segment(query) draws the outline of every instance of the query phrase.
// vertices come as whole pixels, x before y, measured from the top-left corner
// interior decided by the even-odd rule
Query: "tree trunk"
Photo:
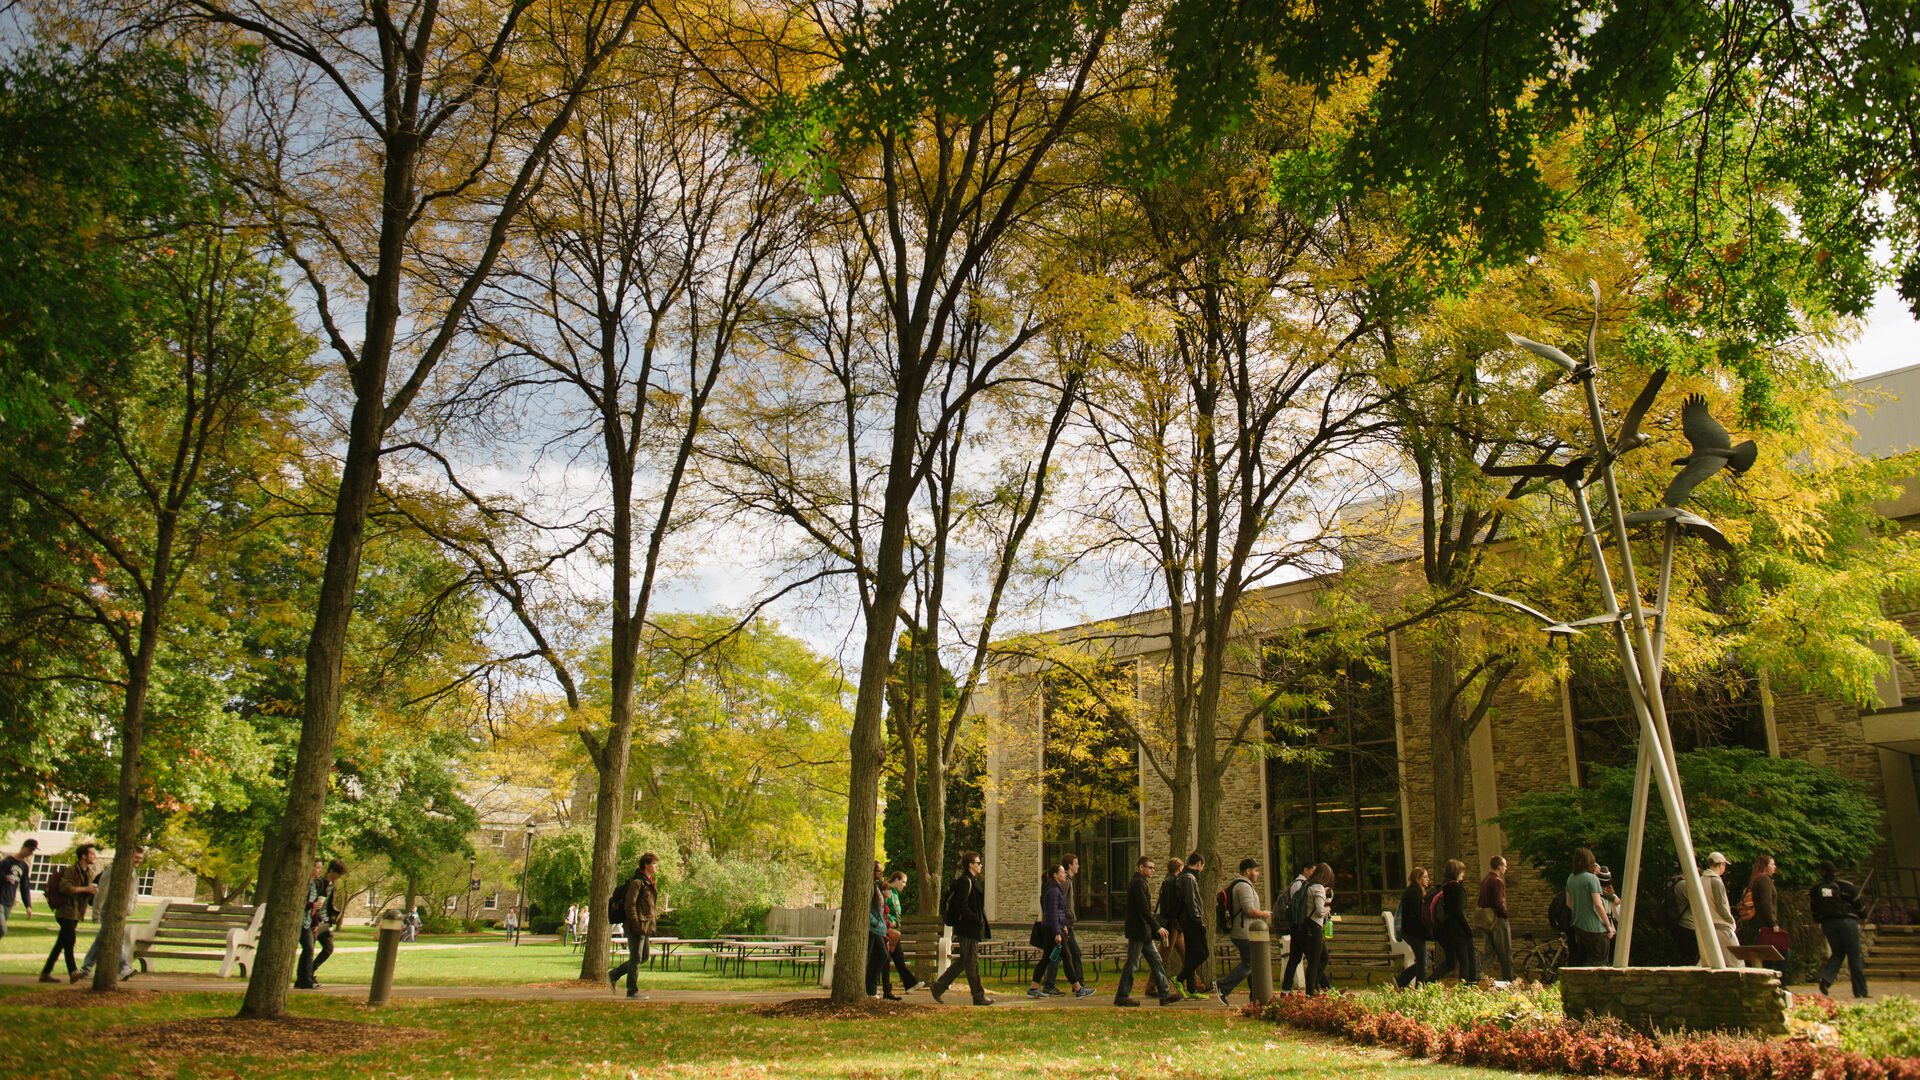
[[[144,606],[136,651],[129,666],[121,727],[121,766],[117,794],[118,819],[114,857],[106,899],[100,909],[100,949],[90,989],[99,993],[117,986],[129,901],[136,889],[137,869],[131,854],[141,846],[140,758],[144,737],[144,713],[164,610],[165,599],[154,594]],[[155,544],[160,551],[151,578],[156,594],[171,571],[167,552],[173,534],[170,521],[162,519]]]
[[[370,362],[360,375],[324,573],[307,650],[301,737],[282,823],[261,863],[272,872],[262,879],[267,905],[248,987],[239,1016],[276,1019],[284,1015],[297,951],[308,866],[317,849],[318,829],[332,770],[341,702],[347,633],[352,614],[367,517],[377,485],[384,412],[385,359],[391,347],[393,323],[387,322],[385,342],[370,341],[364,354]]]
[[[1463,788],[1461,748],[1464,732],[1460,731],[1458,697],[1454,692],[1457,675],[1457,661],[1451,646],[1441,641],[1432,648],[1429,684],[1429,709],[1432,792],[1433,872],[1437,878],[1446,860],[1459,857],[1462,850],[1460,823]]]

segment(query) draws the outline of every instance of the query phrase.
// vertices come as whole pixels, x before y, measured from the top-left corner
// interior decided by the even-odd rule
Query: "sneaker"
[[[1223,991],[1216,995],[1221,1004],[1225,1006],[1232,1007],[1227,993]]]
[[[85,979],[90,979],[92,976],[92,972],[86,969],[82,969],[69,974],[69,983],[77,983]]]
[[[617,993],[619,978],[618,974],[610,973],[609,978],[610,990]]]
[[[1026,992],[1028,998],[1037,1000],[1048,996],[1046,992],[1040,988],[1036,987],[1030,987]]]
[[[1163,1007],[1175,1004],[1182,1000],[1182,999],[1174,995],[1168,995],[1160,998],[1158,1003]]]
[[[991,1006],[997,1004],[994,999],[989,998],[984,1000],[979,1000],[972,1002],[976,1006]]]
[[[942,1003],[943,991],[941,987],[937,984],[930,984],[929,991],[935,1003]]]
[[[1818,992],[1823,995],[1830,995],[1831,987],[1831,983],[1823,981],[1818,983]]]
[[[39,982],[44,983],[58,983],[59,979],[50,973],[42,973],[39,977]]]
[[[1045,997],[1056,997],[1067,996],[1067,991],[1063,991],[1056,988],[1046,988],[1042,990]]]
[[[1116,998],[1113,1004],[1117,1007],[1137,1007],[1141,1004],[1139,1000],[1131,997],[1126,997],[1122,998]]]
[[[1085,998],[1093,995],[1097,992],[1091,987],[1083,986],[1073,991],[1073,996],[1077,998]]]
[[[649,996],[641,993],[637,991],[629,991],[626,995],[628,1000],[644,1001],[649,1000]]]

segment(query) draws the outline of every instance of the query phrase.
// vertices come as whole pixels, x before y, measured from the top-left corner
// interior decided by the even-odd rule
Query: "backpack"
[[[961,890],[955,887],[949,886],[947,899],[942,908],[942,924],[949,927],[957,927],[962,919],[962,905],[965,901]],[[971,884],[968,887],[970,893]]]
[[[1743,893],[1734,911],[1737,920],[1750,921],[1756,917],[1756,910],[1751,887],[1748,887]]]
[[[614,923],[624,923],[625,917],[625,906],[624,899],[629,882],[622,882],[610,895],[607,908],[607,917],[610,921],[610,925]]]
[[[1433,889],[1426,899],[1423,906],[1423,912],[1428,930],[1432,930],[1437,928],[1443,920],[1442,910],[1445,898],[1444,887]]]
[[[1552,929],[1560,933],[1566,933],[1573,928],[1573,913],[1568,893],[1564,890],[1557,893],[1550,904],[1547,914],[1547,921]]]
[[[1308,920],[1310,910],[1309,883],[1302,882],[1291,894],[1289,900],[1289,916],[1293,926],[1303,926]]]
[[[65,884],[66,867],[58,867],[50,875],[42,891],[42,898],[49,909],[56,909],[66,903],[67,893]]]
[[[1160,908],[1158,915],[1163,922],[1177,926],[1186,921],[1186,913],[1184,909],[1184,893],[1177,875],[1168,880],[1162,887]]]
[[[1235,884],[1246,879],[1237,876],[1216,894],[1215,916],[1217,930],[1222,933],[1231,933],[1232,921],[1235,913],[1231,894]]]

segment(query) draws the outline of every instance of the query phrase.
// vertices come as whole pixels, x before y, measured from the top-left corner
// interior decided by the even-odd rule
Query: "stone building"
[[[1410,866],[1429,863],[1432,800],[1426,657],[1393,634],[1382,654],[1322,675],[1332,707],[1310,718],[1320,762],[1311,767],[1266,756],[1276,741],[1258,720],[1224,773],[1219,854],[1228,872],[1245,855],[1262,860],[1264,902],[1304,863],[1323,860],[1337,868],[1336,910],[1372,913],[1395,905]],[[1083,859],[1076,900],[1083,922],[1117,920],[1137,855],[1185,851],[1192,837],[1171,844],[1171,748],[1101,722],[1101,706],[1036,663],[1002,676],[979,709],[989,731],[985,844],[989,917],[1013,924],[1036,917],[1041,866],[1071,849]],[[1867,710],[1735,679],[1716,693],[1668,694],[1678,748],[1732,744],[1823,764],[1861,785],[1886,810],[1878,862],[1883,895],[1907,895],[1920,908],[1920,869],[1920,844],[1920,668],[1900,657],[1882,684],[1879,708]],[[1466,745],[1459,853],[1475,881],[1505,840],[1490,819],[1522,794],[1581,784],[1590,765],[1631,763],[1636,729],[1619,675],[1576,671],[1569,680],[1537,693],[1508,681]],[[1049,633],[1055,643],[1096,636],[1102,644],[1100,677],[1127,688],[1149,722],[1156,679],[1167,663],[1164,609]],[[1862,389],[1895,397],[1855,419],[1860,451],[1884,457],[1920,445],[1920,365],[1859,381]],[[1249,594],[1235,640],[1248,670],[1261,670],[1261,641],[1282,627],[1311,620],[1320,582],[1304,579]],[[1510,907],[1518,930],[1543,931],[1551,889],[1517,861],[1509,873]],[[1880,511],[1909,525],[1920,522],[1920,482]],[[1227,704],[1259,698],[1244,685],[1222,693]],[[1241,716],[1222,704],[1222,737]],[[1901,621],[1920,632],[1920,614],[1906,613]],[[1106,752],[1088,757],[1089,740]]]
[[[72,849],[82,843],[93,842],[101,846],[96,863],[96,873],[103,873],[110,867],[115,853],[103,839],[76,831],[76,807],[56,796],[32,819],[34,828],[6,832],[0,851],[7,855],[16,854],[27,839],[37,839],[38,847],[30,862],[29,879],[35,899],[36,917],[45,913],[39,898],[54,869],[72,862]],[[144,904],[166,900],[193,900],[197,884],[193,874],[160,858],[150,858],[143,862],[136,878],[137,903]]]

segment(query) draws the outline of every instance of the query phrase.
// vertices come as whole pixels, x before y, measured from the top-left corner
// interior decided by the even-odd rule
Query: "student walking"
[[[1124,930],[1128,945],[1127,956],[1119,977],[1114,1004],[1121,1007],[1135,1007],[1141,1003],[1131,996],[1135,967],[1144,955],[1150,971],[1150,989],[1157,986],[1160,1003],[1164,1006],[1181,999],[1172,990],[1156,945],[1168,939],[1169,933],[1156,917],[1149,897],[1149,883],[1156,869],[1152,856],[1142,856],[1138,861],[1135,875],[1129,881],[1126,902]]]
[[[28,917],[32,916],[30,869],[31,860],[39,845],[36,838],[27,838],[16,854],[0,859],[0,940],[6,936],[8,920],[17,901]]]
[[[1468,903],[1464,881],[1467,871],[1465,863],[1457,859],[1450,859],[1444,865],[1441,892],[1437,905],[1429,900],[1429,911],[1435,913],[1433,933],[1445,952],[1444,961],[1433,971],[1432,980],[1437,981],[1456,971],[1461,980],[1469,984],[1478,983],[1478,968],[1472,929],[1468,917]]]
[[[1408,884],[1400,900],[1398,916],[1401,940],[1410,947],[1413,957],[1412,962],[1396,978],[1396,985],[1403,989],[1428,981],[1428,947],[1433,935],[1426,915],[1430,876],[1426,868],[1416,867],[1409,876]]]
[[[56,939],[41,972],[39,982],[54,983],[60,981],[52,973],[56,959],[63,956],[70,981],[78,981],[77,966],[74,956],[78,925],[98,888],[92,882],[92,871],[96,858],[96,844],[86,843],[76,847],[74,862],[54,872],[43,891],[48,905],[52,909],[58,928]]]
[[[1293,938],[1296,947],[1302,951],[1305,970],[1306,990],[1309,995],[1318,994],[1329,985],[1326,968],[1325,926],[1331,914],[1333,871],[1328,863],[1322,862],[1317,864],[1302,891],[1304,898],[1303,922],[1296,926]]]
[[[869,936],[866,963],[866,992],[870,998],[879,997],[881,986],[887,975],[886,908],[886,885],[881,864],[876,861],[873,871],[873,881],[869,896]],[[886,997],[893,998],[889,984]]]
[[[300,956],[296,973],[295,989],[318,989],[321,985],[315,977],[318,964],[323,963],[332,950],[329,930],[333,909],[333,888],[348,870],[339,858],[324,865],[316,859],[309,885],[300,940]],[[316,963],[316,946],[324,946],[324,950]]]
[[[1781,954],[1781,959],[1770,965],[1781,974],[1784,983],[1790,956],[1790,936],[1783,933],[1779,915],[1778,892],[1774,878],[1777,868],[1773,857],[1763,854],[1756,857],[1742,904],[1747,924],[1746,939],[1753,945],[1773,945]]]
[[[641,857],[634,873],[624,885],[619,896],[619,908],[629,953],[628,959],[609,973],[610,986],[617,991],[620,978],[625,977],[627,985],[626,996],[631,999],[644,999],[637,989],[638,969],[649,960],[650,938],[657,930],[657,874],[658,855],[647,851]]]
[[[1511,934],[1507,904],[1506,874],[1508,861],[1496,854],[1490,860],[1488,873],[1481,880],[1475,916],[1476,923],[1499,970],[1501,981],[1512,982],[1515,976],[1512,961]]]
[[[1181,930],[1184,920],[1181,908],[1181,875],[1184,869],[1184,861],[1178,857],[1170,857],[1167,873],[1160,885],[1155,908],[1159,922],[1167,932],[1167,950],[1162,963],[1166,970],[1177,971],[1183,964],[1184,950]],[[1163,986],[1163,992],[1172,992]]]
[[[929,989],[934,1001],[939,1002],[958,976],[964,972],[975,1006],[990,1006],[995,1002],[986,995],[980,973],[978,954],[979,943],[991,939],[991,930],[984,914],[984,889],[980,880],[983,872],[982,857],[976,852],[964,852],[960,858],[960,873],[951,885],[942,920],[954,930],[955,957],[944,971],[935,979]]]
[[[1870,996],[1865,974],[1859,922],[1863,914],[1858,888],[1854,883],[1838,878],[1835,863],[1823,860],[1818,866],[1820,881],[1811,888],[1811,911],[1827,940],[1831,955],[1817,976],[1820,993],[1828,994],[1843,961],[1848,968],[1853,996],[1857,999]]]
[[[1201,972],[1209,958],[1209,946],[1204,917],[1206,907],[1202,898],[1199,875],[1205,868],[1205,855],[1195,850],[1187,859],[1178,883],[1184,956],[1184,963],[1178,978],[1188,995],[1201,994]]]
[[[1064,970],[1074,996],[1080,999],[1091,995],[1095,992],[1084,985],[1082,955],[1074,927],[1077,920],[1077,906],[1075,900],[1075,886],[1080,864],[1077,854],[1069,853],[1062,858],[1061,865],[1065,871],[1063,886],[1067,925],[1061,944],[1060,970]],[[1050,994],[1060,994],[1051,976],[1042,987]]]
[[[125,900],[125,913],[127,917],[122,926],[122,948],[118,963],[118,976],[120,981],[125,981],[133,975],[135,970],[132,960],[133,942],[133,930],[131,915],[137,903],[137,889],[130,890]],[[95,935],[81,963],[79,977],[82,981],[91,977],[105,936],[104,918],[102,926]],[[107,891],[103,884],[104,873],[96,876],[94,883],[98,890],[94,896],[97,918],[99,905],[105,898]],[[134,866],[138,867],[144,861],[145,849],[137,846],[131,854]]]
[[[1054,864],[1043,881],[1041,897],[1041,918],[1035,925],[1031,943],[1041,954],[1034,970],[1027,996],[1035,999],[1062,994],[1056,989],[1048,989],[1047,984],[1053,981],[1061,960],[1067,931],[1066,895],[1065,891],[1066,871],[1064,864]]]
[[[1305,957],[1305,952],[1296,938],[1305,920],[1306,904],[1306,890],[1316,867],[1310,863],[1301,868],[1286,890],[1282,906],[1289,916],[1289,940],[1288,957],[1281,984],[1283,991],[1289,991],[1293,989],[1297,973]]]
[[[1252,973],[1252,950],[1247,923],[1249,919],[1272,920],[1272,912],[1258,908],[1257,885],[1261,875],[1258,860],[1246,858],[1239,863],[1239,873],[1227,886],[1229,937],[1239,954],[1239,962],[1218,982],[1218,996],[1222,1004],[1230,1005],[1230,996],[1234,989]]]
[[[1610,944],[1615,932],[1612,920],[1604,904],[1602,887],[1595,873],[1596,863],[1591,850],[1582,846],[1573,852],[1573,871],[1567,880],[1566,891],[1571,916],[1574,941],[1573,960],[1578,965],[1601,966],[1607,963],[1610,951]]]
[[[905,960],[902,945],[902,895],[907,883],[906,872],[897,870],[888,876],[885,900],[888,925],[886,937],[887,954],[891,964],[900,977],[902,994],[910,992],[920,985],[920,980],[913,975]],[[887,973],[882,971],[882,985],[888,999],[895,999]]]

